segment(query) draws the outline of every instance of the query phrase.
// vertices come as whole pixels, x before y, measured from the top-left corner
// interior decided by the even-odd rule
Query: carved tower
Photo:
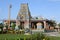
[[[21,4],[20,9],[18,14],[17,19],[21,21],[24,21],[24,28],[29,28],[30,26],[29,27],[30,23],[30,19],[31,17],[29,9],[27,2],[26,4]]]

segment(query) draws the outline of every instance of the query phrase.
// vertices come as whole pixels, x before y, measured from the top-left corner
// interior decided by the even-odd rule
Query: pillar
[[[16,26],[19,26],[20,25],[20,21],[18,20],[16,20]]]
[[[44,25],[44,30],[46,27],[46,21],[43,21]]]
[[[24,26],[25,30],[27,27],[29,30],[29,20],[27,20],[24,22]]]

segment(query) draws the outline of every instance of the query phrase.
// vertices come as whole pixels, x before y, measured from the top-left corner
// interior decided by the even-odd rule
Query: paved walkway
[[[43,34],[46,34],[48,36],[53,36],[60,37],[60,33],[58,32],[47,32]],[[43,30],[32,30],[32,33],[43,32]]]
[[[60,37],[60,33],[56,32],[51,32],[47,33],[43,33],[46,34],[48,36],[53,36]]]

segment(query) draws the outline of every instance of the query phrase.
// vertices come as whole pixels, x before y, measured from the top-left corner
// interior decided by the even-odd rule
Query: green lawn
[[[50,37],[49,36],[50,40],[60,40],[60,37]]]
[[[6,40],[4,39],[9,40],[26,40],[24,39],[30,40],[31,38],[35,40],[36,36],[34,35],[26,35],[20,34],[22,35],[18,34],[0,34],[0,40]],[[32,38],[32,36],[33,36],[33,37]]]
[[[25,35],[15,34],[0,34],[0,40],[25,40],[23,39],[29,38],[28,40],[32,40],[30,38],[31,38],[31,35],[27,35],[29,36]],[[50,40],[60,40],[60,37],[49,37]],[[36,40],[36,36],[32,35],[33,37],[32,38],[35,38],[33,40]],[[22,39],[20,39],[20,38],[21,38]]]
[[[24,35],[16,34],[0,34],[0,40],[7,39],[11,40],[9,39],[15,40],[16,38],[16,40],[21,38],[22,40],[24,37],[29,38],[30,36],[31,35],[26,36],[28,35]]]

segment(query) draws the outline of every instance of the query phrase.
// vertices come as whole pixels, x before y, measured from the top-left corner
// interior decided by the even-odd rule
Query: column
[[[44,30],[46,27],[46,21],[43,21],[44,25]]]
[[[27,20],[24,22],[24,26],[25,30],[27,27],[29,30],[29,20]]]
[[[31,29],[33,29],[33,23],[31,23]]]

